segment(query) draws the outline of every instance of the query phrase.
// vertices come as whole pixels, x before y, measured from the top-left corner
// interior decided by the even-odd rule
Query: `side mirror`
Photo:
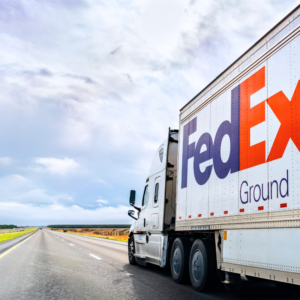
[[[136,220],[138,219],[132,215],[136,214],[135,213],[135,211],[133,210],[129,210],[128,213],[129,216]]]
[[[140,207],[136,207],[135,204],[135,200],[136,192],[135,190],[131,190],[130,193],[129,204],[139,211],[140,213],[141,209]],[[132,218],[136,219],[135,217]],[[130,216],[132,217],[131,214]]]
[[[132,206],[134,206],[135,202],[136,191],[135,190],[131,190],[130,193],[129,204]]]

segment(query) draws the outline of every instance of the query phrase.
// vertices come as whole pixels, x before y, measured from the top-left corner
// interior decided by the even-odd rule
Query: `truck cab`
[[[155,154],[148,175],[146,179],[141,203],[141,207],[135,206],[135,191],[131,191],[130,198],[130,203],[137,211],[130,210],[128,214],[136,220],[130,228],[129,253],[129,260],[131,252],[133,262],[137,262],[140,264],[152,263],[164,267],[166,263],[166,256],[168,237],[168,231],[175,229],[176,195],[177,169],[178,130],[169,130],[168,137],[162,142]]]

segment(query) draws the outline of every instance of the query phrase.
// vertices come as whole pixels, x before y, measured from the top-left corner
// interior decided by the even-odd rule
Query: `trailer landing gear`
[[[241,278],[240,274],[231,273],[229,272],[225,272],[225,280],[222,282],[227,291],[232,292],[241,290],[242,286],[241,285]]]

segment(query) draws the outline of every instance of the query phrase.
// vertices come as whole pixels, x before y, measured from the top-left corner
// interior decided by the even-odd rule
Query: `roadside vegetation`
[[[121,224],[115,225],[111,224],[109,225],[49,225],[46,227],[51,228],[55,228],[60,229],[71,228],[75,229],[82,228],[117,228],[130,228],[131,225],[129,224]]]
[[[51,230],[59,231],[61,232],[65,232],[78,235],[88,236],[105,239],[113,240],[117,241],[128,242],[129,234],[129,228],[101,228],[103,229],[97,228],[66,228],[62,229],[52,228]],[[50,229],[49,226],[48,229]]]
[[[128,238],[130,237],[127,236],[115,236],[117,237],[111,236],[101,236],[93,234],[87,233],[81,233],[71,232],[67,232],[72,234],[79,235],[89,236],[105,239],[113,240],[115,241],[128,242]]]
[[[20,231],[9,232],[5,233],[1,232],[0,235],[0,242],[1,242],[13,239],[29,233],[36,231],[39,228],[37,227],[31,227],[24,229],[20,229]]]
[[[0,229],[10,229],[17,228],[17,226],[15,225],[0,225]]]

